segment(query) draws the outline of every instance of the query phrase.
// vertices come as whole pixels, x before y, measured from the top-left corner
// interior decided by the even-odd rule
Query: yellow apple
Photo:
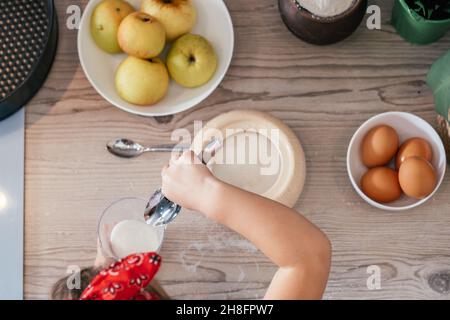
[[[117,37],[119,26],[123,19],[134,11],[134,9],[128,2],[121,0],[104,0],[96,6],[91,17],[90,26],[92,36],[97,45],[103,50],[109,53],[117,53],[121,52],[118,42]]]
[[[159,101],[166,95],[169,84],[169,76],[165,65],[160,58],[154,58],[146,60],[140,59],[129,55],[119,66],[116,73],[115,82],[118,94],[127,102],[138,105],[152,105]]]
[[[164,26],[166,30],[167,40],[172,41],[185,34],[190,32],[196,23],[196,10],[191,0],[143,0],[141,6],[141,11],[156,17]],[[210,0],[203,0],[208,1]]]
[[[148,59],[158,56],[163,51],[166,40],[166,33],[163,25],[154,17],[141,12],[136,12],[127,16],[120,25],[118,32],[118,39],[119,45],[124,52],[130,55],[143,59]]]
[[[214,49],[210,43],[206,39],[201,36],[192,34],[186,34],[175,41],[170,50],[167,59],[167,64],[170,75],[180,85],[191,88],[200,86],[209,81],[216,71],[217,65],[217,57]]]

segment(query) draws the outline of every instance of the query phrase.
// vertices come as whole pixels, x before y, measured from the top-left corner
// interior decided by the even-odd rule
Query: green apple
[[[215,73],[217,66],[217,57],[214,49],[210,43],[206,39],[201,36],[192,34],[186,34],[175,41],[169,52],[167,59],[167,64],[170,75],[180,85],[191,88],[200,86],[208,82]]]
[[[119,45],[123,51],[130,55],[143,59],[148,59],[158,56],[163,51],[166,40],[166,33],[163,25],[155,18],[147,14],[140,12],[136,12],[127,16],[120,25],[118,32],[118,39]]]
[[[109,53],[117,53],[121,52],[118,42],[117,37],[119,26],[123,19],[134,11],[134,9],[128,2],[121,0],[104,0],[96,6],[91,17],[90,26],[92,36],[97,45],[103,50]]]
[[[145,106],[154,104],[162,99],[166,95],[169,84],[169,76],[165,65],[160,58],[154,58],[146,60],[140,59],[129,55],[119,66],[116,72],[115,81],[117,91],[120,96],[126,101],[133,104]]]
[[[190,32],[195,25],[197,16],[195,8],[191,0],[143,0],[141,6],[141,11],[156,17],[164,26],[166,30],[167,40],[172,41],[185,34]]]

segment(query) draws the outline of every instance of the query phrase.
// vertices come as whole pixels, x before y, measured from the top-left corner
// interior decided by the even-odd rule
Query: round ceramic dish
[[[111,233],[114,229],[115,225],[125,220],[134,220],[144,222],[144,211],[148,201],[138,198],[130,197],[117,200],[111,204],[104,210],[99,219],[97,229],[97,234],[101,250],[105,256],[118,260],[118,257],[115,255],[111,245]],[[163,243],[165,227],[158,227],[156,230],[161,245],[157,248],[158,253]]]
[[[410,209],[419,206],[431,198],[438,189],[444,177],[446,168],[446,157],[444,147],[440,138],[434,129],[424,120],[419,117],[409,113],[403,112],[387,112],[375,116],[363,123],[355,133],[352,138],[349,145],[347,155],[347,169],[351,183],[358,194],[369,204],[377,208],[390,211],[398,211]],[[360,180],[364,173],[368,170],[362,162],[360,153],[362,140],[368,131],[381,124],[389,125],[395,129],[399,136],[400,144],[409,138],[418,137],[425,139],[430,143],[433,153],[432,160],[432,164],[437,173],[437,184],[432,194],[425,198],[419,200],[408,197],[404,195],[399,199],[393,202],[386,204],[379,203],[371,199],[364,194],[360,187]],[[390,167],[394,167],[393,162]]]
[[[80,25],[78,36],[78,53],[82,67],[87,78],[98,93],[109,102],[119,108],[128,112],[144,116],[161,116],[173,114],[192,108],[208,97],[218,86],[227,72],[232,58],[234,46],[234,32],[231,18],[226,6],[222,0],[193,0],[197,13],[197,23],[191,33],[202,35],[212,43],[218,57],[218,66],[215,74],[211,80],[201,87],[190,89],[181,87],[172,80],[166,96],[159,103],[149,106],[138,106],[129,103],[120,98],[115,89],[115,72],[119,64],[126,58],[126,54],[108,54],[97,47],[90,33],[90,19],[95,6],[102,0],[90,0],[86,7]],[[128,2],[133,5],[135,9],[139,9],[141,0],[129,0]]]
[[[309,43],[320,45],[325,45],[335,43],[344,39],[352,34],[360,24],[365,14],[367,6],[367,0],[355,0],[356,2],[350,9],[336,16],[323,18],[315,16],[300,6],[296,0],[278,0],[279,10],[283,21],[291,32],[299,38]]]
[[[192,144],[192,149],[198,154],[209,141],[214,137],[221,139],[225,146],[226,140],[237,134],[244,133],[254,133],[264,136],[266,140],[270,141],[279,155],[279,169],[272,185],[264,192],[261,195],[279,202],[293,208],[301,193],[304,185],[306,172],[305,157],[303,149],[298,139],[293,131],[280,120],[268,114],[257,111],[247,110],[245,111],[232,111],[218,116],[207,123],[200,132],[197,133]],[[258,176],[254,177],[249,176],[249,172],[238,172],[242,177],[243,182],[247,179],[258,179]]]

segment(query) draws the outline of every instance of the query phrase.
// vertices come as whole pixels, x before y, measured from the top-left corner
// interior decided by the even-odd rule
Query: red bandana
[[[159,300],[158,296],[144,290],[149,284],[159,269],[161,262],[161,257],[153,252],[148,253],[132,254],[114,263],[108,268],[101,271],[91,282],[81,295],[80,300]]]

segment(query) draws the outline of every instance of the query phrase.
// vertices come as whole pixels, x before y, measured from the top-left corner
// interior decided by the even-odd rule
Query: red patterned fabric
[[[114,263],[108,268],[101,271],[92,281],[82,294],[79,300],[160,300],[157,295],[144,291],[154,277],[159,269],[161,262],[161,257],[153,252],[148,253],[134,254],[128,256]]]

